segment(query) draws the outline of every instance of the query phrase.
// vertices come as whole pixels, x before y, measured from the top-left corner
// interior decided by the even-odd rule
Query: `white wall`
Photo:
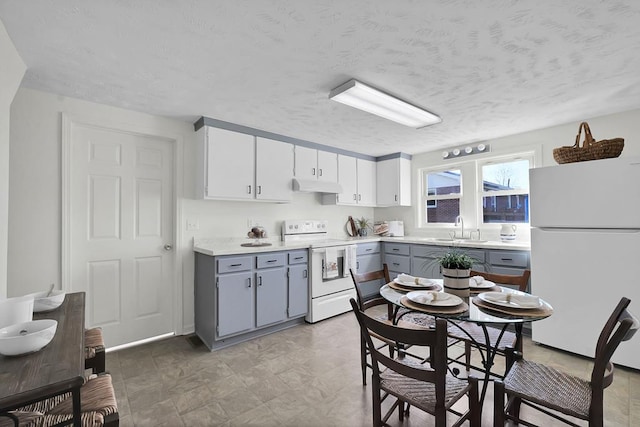
[[[2,66],[0,70],[0,298],[6,297],[8,292],[7,285],[7,268],[9,199],[10,139],[10,107],[25,71],[26,67],[16,50],[6,31],[2,22],[0,20],[0,59]]]
[[[466,157],[461,159],[477,159],[511,153],[518,150],[541,149],[540,163],[535,167],[558,165],[553,158],[553,149],[565,145],[574,145],[580,122],[566,124],[487,141],[491,146],[491,153]],[[433,236],[438,233],[440,237],[448,237],[449,228],[444,228],[433,230],[420,229],[416,227],[418,191],[419,169],[427,167],[436,167],[442,165],[451,165],[456,160],[443,160],[441,155],[442,151],[428,152],[412,156],[412,207],[376,208],[375,213],[375,220],[399,219],[404,221],[406,234],[411,235],[428,235]],[[627,112],[593,118],[586,119],[596,140],[609,139],[617,137],[625,138],[625,146],[621,157],[632,156],[640,156],[640,109]],[[481,228],[483,238],[490,240],[499,240],[499,224],[493,224]],[[518,240],[529,240],[529,227],[518,227]],[[474,229],[478,226],[470,221],[464,225],[470,229]],[[465,220],[473,217],[473,215],[466,215]]]
[[[292,203],[283,204],[194,200],[195,178],[192,173],[195,169],[194,133],[193,124],[87,102],[28,89],[19,89],[11,109],[11,173],[10,178],[8,259],[9,295],[14,296],[45,289],[50,283],[61,284],[61,113],[88,118],[97,123],[115,122],[143,127],[151,133],[172,138],[177,136],[184,141],[183,164],[179,165],[183,172],[183,199],[178,201],[176,218],[180,218],[181,238],[175,245],[182,271],[182,283],[175,286],[183,286],[183,311],[181,321],[185,333],[193,330],[194,257],[191,249],[193,237],[212,238],[244,238],[248,230],[247,220],[259,221],[272,237],[280,233],[280,221],[284,219],[329,219],[330,233],[335,237],[347,235],[344,228],[348,215],[373,217],[373,208],[355,208],[321,205],[319,194],[296,193]],[[187,219],[199,222],[199,230],[186,230]]]

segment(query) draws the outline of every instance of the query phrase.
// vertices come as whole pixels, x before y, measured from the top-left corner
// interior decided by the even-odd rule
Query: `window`
[[[533,158],[514,158],[506,160],[485,162],[479,169],[482,186],[482,217],[483,223],[529,223],[529,170]]]
[[[461,184],[461,171],[457,169],[433,171],[422,171],[422,177],[423,187],[422,202],[425,213],[423,222],[427,224],[438,223],[453,223],[455,219],[460,213],[460,200],[462,195]]]

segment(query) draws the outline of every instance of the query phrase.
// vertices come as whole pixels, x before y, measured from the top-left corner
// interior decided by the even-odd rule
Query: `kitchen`
[[[38,88],[33,76],[31,86],[19,87],[26,66],[16,41],[2,31],[2,58],[14,65],[11,69],[13,80],[3,78],[1,157],[6,163],[0,181],[3,187],[1,205],[7,206],[0,214],[0,293],[10,296],[38,291],[52,282],[61,283],[64,273],[61,261],[65,255],[61,249],[63,213],[62,193],[63,153],[61,130],[61,113],[106,126],[173,138],[176,142],[175,175],[175,240],[173,244],[175,254],[173,328],[178,335],[194,332],[194,254],[192,250],[193,238],[240,238],[249,230],[249,223],[262,225],[270,236],[278,236],[283,219],[327,219],[332,237],[345,237],[344,227],[347,217],[403,220],[407,235],[446,237],[449,229],[427,229],[417,226],[416,195],[412,194],[412,206],[387,207],[323,205],[319,193],[295,193],[290,204],[203,200],[196,199],[196,138],[191,117],[205,114],[212,117],[327,145],[331,137],[321,140],[306,136],[307,132],[299,126],[277,128],[252,123],[244,118],[257,113],[252,109],[226,117],[220,109],[208,113],[202,109],[186,109],[179,114],[191,116],[187,121],[160,113],[145,113],[135,104],[113,106],[108,103],[81,100],[82,90],[66,94]],[[592,109],[581,115],[557,120],[541,110],[525,113],[527,125],[515,132],[507,132],[499,136],[483,137],[473,132],[492,123],[490,117],[461,134],[441,147],[424,150],[412,148],[411,174],[423,168],[445,166],[451,163],[441,157],[444,149],[463,145],[468,139],[490,141],[492,156],[532,150],[536,153],[536,166],[555,165],[551,149],[563,145],[571,145],[580,121],[587,118],[597,138],[625,137],[624,157],[640,155],[635,136],[640,130],[640,106],[618,98],[623,94],[610,89],[609,97],[617,99],[608,107],[590,99],[598,94],[607,98],[590,85],[583,95],[564,100],[559,97],[546,99],[547,105],[567,101],[566,110],[573,112],[577,105],[590,104]],[[483,226],[477,223],[475,210],[461,211],[468,229],[480,228],[484,239],[498,240],[499,225]],[[346,133],[349,140],[357,140],[360,129],[368,126],[362,117],[335,106],[337,115],[349,114],[354,128]],[[350,151],[367,153],[368,142],[344,144]],[[384,155],[400,151],[393,142],[387,142],[375,155]],[[519,223],[517,241],[529,242],[529,228]],[[636,38],[627,37],[623,44],[632,52]],[[627,84],[626,95],[633,99],[637,85]],[[405,134],[410,131],[390,123],[391,130]],[[11,17],[0,14],[9,34]],[[327,103],[328,88],[321,93],[321,102]],[[618,69],[634,70],[638,67],[618,65]],[[433,126],[434,132],[452,118],[444,117],[445,123]],[[464,129],[467,122],[458,122],[457,127]],[[437,134],[431,139],[436,140],[445,136]]]

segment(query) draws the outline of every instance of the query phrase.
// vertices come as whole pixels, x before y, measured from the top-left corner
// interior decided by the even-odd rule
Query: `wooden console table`
[[[59,308],[50,312],[34,314],[34,319],[54,319],[58,321],[57,329],[53,340],[42,350],[26,355],[9,357],[0,355],[0,414],[51,397],[68,392],[72,392],[74,416],[72,421],[74,426],[80,427],[80,388],[84,381],[84,336],[85,314],[85,292],[67,294],[63,303]]]

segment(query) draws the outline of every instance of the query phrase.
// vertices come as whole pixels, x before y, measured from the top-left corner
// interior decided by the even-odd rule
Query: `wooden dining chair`
[[[604,389],[613,383],[614,365],[609,361],[622,341],[630,340],[638,329],[639,321],[626,310],[631,301],[623,296],[600,333],[595,350],[595,358],[590,380],[586,380],[560,371],[547,365],[524,360],[521,353],[517,353],[511,347],[507,351],[507,362],[509,370],[503,381],[494,381],[494,426],[503,427],[506,418],[525,425],[532,425],[520,419],[520,405],[524,404],[575,427],[576,424],[560,415],[558,413],[589,421],[589,426],[604,426],[603,407]],[[505,392],[508,400],[505,408]]]
[[[382,297],[379,292],[380,285],[390,282],[388,266],[385,263],[382,270],[379,270],[358,274],[352,269],[349,270],[355,287],[357,298],[357,305],[361,311],[366,311],[377,306],[382,306],[386,307],[386,313],[378,316],[379,320],[392,324],[394,306]],[[404,328],[427,328],[435,326],[435,322],[432,316],[417,314],[410,317],[411,321],[403,321],[399,322]],[[360,344],[362,379],[364,385],[366,385],[366,369],[372,367],[368,360],[369,351],[364,338],[361,336]],[[382,337],[375,337],[382,343],[378,345],[378,349],[386,347],[389,351],[392,358],[395,344],[386,340]],[[372,292],[366,293],[365,285],[370,284],[369,288],[376,289]],[[407,349],[401,348],[401,352]]]
[[[468,421],[471,426],[480,426],[480,408],[477,378],[460,379],[450,375],[447,366],[447,322],[443,319],[436,319],[434,329],[408,329],[378,320],[362,311],[355,300],[351,299],[351,304],[372,359],[373,426],[385,425],[390,416],[398,408],[399,420],[403,420],[405,415],[404,408],[405,404],[416,407],[434,416],[436,427],[446,426],[448,411],[459,417],[453,425],[458,426]],[[373,337],[382,337],[388,341],[414,347],[425,347],[430,356],[427,363],[419,363],[407,358],[398,350],[395,358],[378,349],[373,343]],[[468,400],[468,410],[462,413],[451,407],[465,395]],[[396,400],[384,416],[382,414],[382,402],[392,395]]]
[[[471,354],[473,345],[477,345],[486,348],[486,340],[483,329],[477,323],[464,321],[456,323],[459,327],[453,327],[449,328],[449,335],[459,339],[465,343],[465,367],[468,372],[472,367],[479,370],[484,371],[485,367],[471,366]],[[496,283],[496,285],[508,285],[517,287],[519,291],[526,292],[531,272],[527,269],[520,275],[514,275],[500,274],[471,270],[470,276],[481,276],[486,280]],[[501,337],[501,331],[488,325],[487,330],[490,342],[490,346],[495,349],[497,354],[505,356],[505,348],[509,346],[515,347],[517,351],[522,352],[522,340],[517,340],[518,336],[514,331],[505,330]],[[477,342],[474,344],[470,337]]]
[[[108,373],[98,375],[91,375],[82,386],[80,390],[81,402],[81,426],[86,427],[117,427],[119,423],[119,417],[117,403],[111,377]],[[73,417],[73,409],[72,396],[70,392],[38,401],[8,413],[12,416],[0,415],[0,427],[14,426],[16,419],[19,427],[48,427],[57,426],[63,423],[68,423]]]
[[[101,328],[93,328],[89,329],[85,329],[84,334],[85,358],[85,369],[91,369],[94,374],[97,374],[106,372],[106,359],[105,346]]]

